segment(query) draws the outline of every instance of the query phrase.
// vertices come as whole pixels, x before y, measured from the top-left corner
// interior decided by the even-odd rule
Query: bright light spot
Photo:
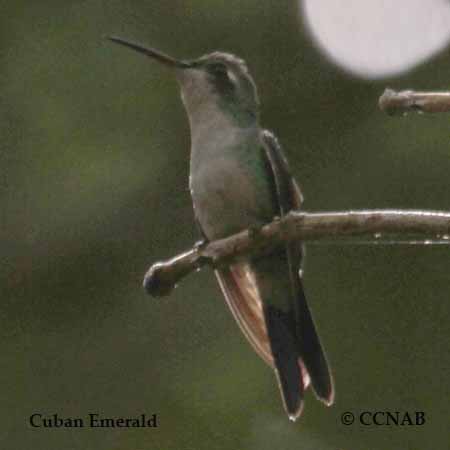
[[[344,69],[364,78],[380,78],[403,73],[423,62],[444,48],[450,41],[450,2],[446,0],[300,0],[302,15],[316,43],[332,61]]]

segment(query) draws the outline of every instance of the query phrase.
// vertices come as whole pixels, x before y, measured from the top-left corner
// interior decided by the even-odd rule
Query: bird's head
[[[117,37],[108,37],[111,41],[125,46],[148,56],[174,71],[180,85],[183,102],[190,116],[204,116],[219,110],[231,120],[236,121],[240,124],[251,123],[257,120],[259,104],[257,92],[255,84],[244,61],[232,54],[220,52],[214,52],[193,60],[179,60],[171,57],[157,50],[145,47]]]

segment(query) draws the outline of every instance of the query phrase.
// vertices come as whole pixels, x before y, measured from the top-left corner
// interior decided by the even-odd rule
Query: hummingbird
[[[108,36],[111,41],[134,50],[169,68],[177,79],[181,92],[181,97],[189,119],[191,142],[189,183],[195,218],[205,242],[226,237],[246,229],[256,229],[276,217],[282,217],[290,211],[301,209],[303,197],[277,139],[271,132],[262,128],[259,122],[259,100],[255,83],[244,61],[232,54],[217,51],[192,60],[176,59],[160,51],[114,36]],[[302,243],[287,243],[265,256],[251,257],[215,270],[216,277],[231,312],[243,333],[258,355],[274,370],[287,416],[294,421],[302,414],[305,390],[311,385],[317,398],[329,406],[334,400],[333,378],[304,294],[301,269],[303,250]]]

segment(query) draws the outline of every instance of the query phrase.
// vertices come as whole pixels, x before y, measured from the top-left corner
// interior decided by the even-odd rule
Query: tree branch
[[[266,254],[284,242],[297,241],[306,241],[353,236],[372,235],[380,233],[384,236],[388,235],[411,234],[436,238],[450,239],[450,212],[413,211],[407,210],[368,210],[363,211],[312,213],[293,211],[282,218],[277,218],[260,228],[252,228],[226,238],[195,247],[167,261],[155,263],[147,272],[144,279],[144,287],[150,295],[157,297],[168,295],[180,280],[193,271],[207,265],[215,268],[228,265],[232,262],[244,257]]]
[[[410,112],[436,113],[445,112],[450,112],[450,92],[422,92],[410,90],[398,91],[398,92],[391,89],[386,89],[379,99],[379,105],[380,109],[390,115],[399,114],[404,114]]]

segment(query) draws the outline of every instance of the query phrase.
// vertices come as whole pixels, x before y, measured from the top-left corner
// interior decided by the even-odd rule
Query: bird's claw
[[[204,249],[208,243],[208,242],[205,238],[201,238],[201,239],[195,242],[193,247],[196,252],[198,252]]]

